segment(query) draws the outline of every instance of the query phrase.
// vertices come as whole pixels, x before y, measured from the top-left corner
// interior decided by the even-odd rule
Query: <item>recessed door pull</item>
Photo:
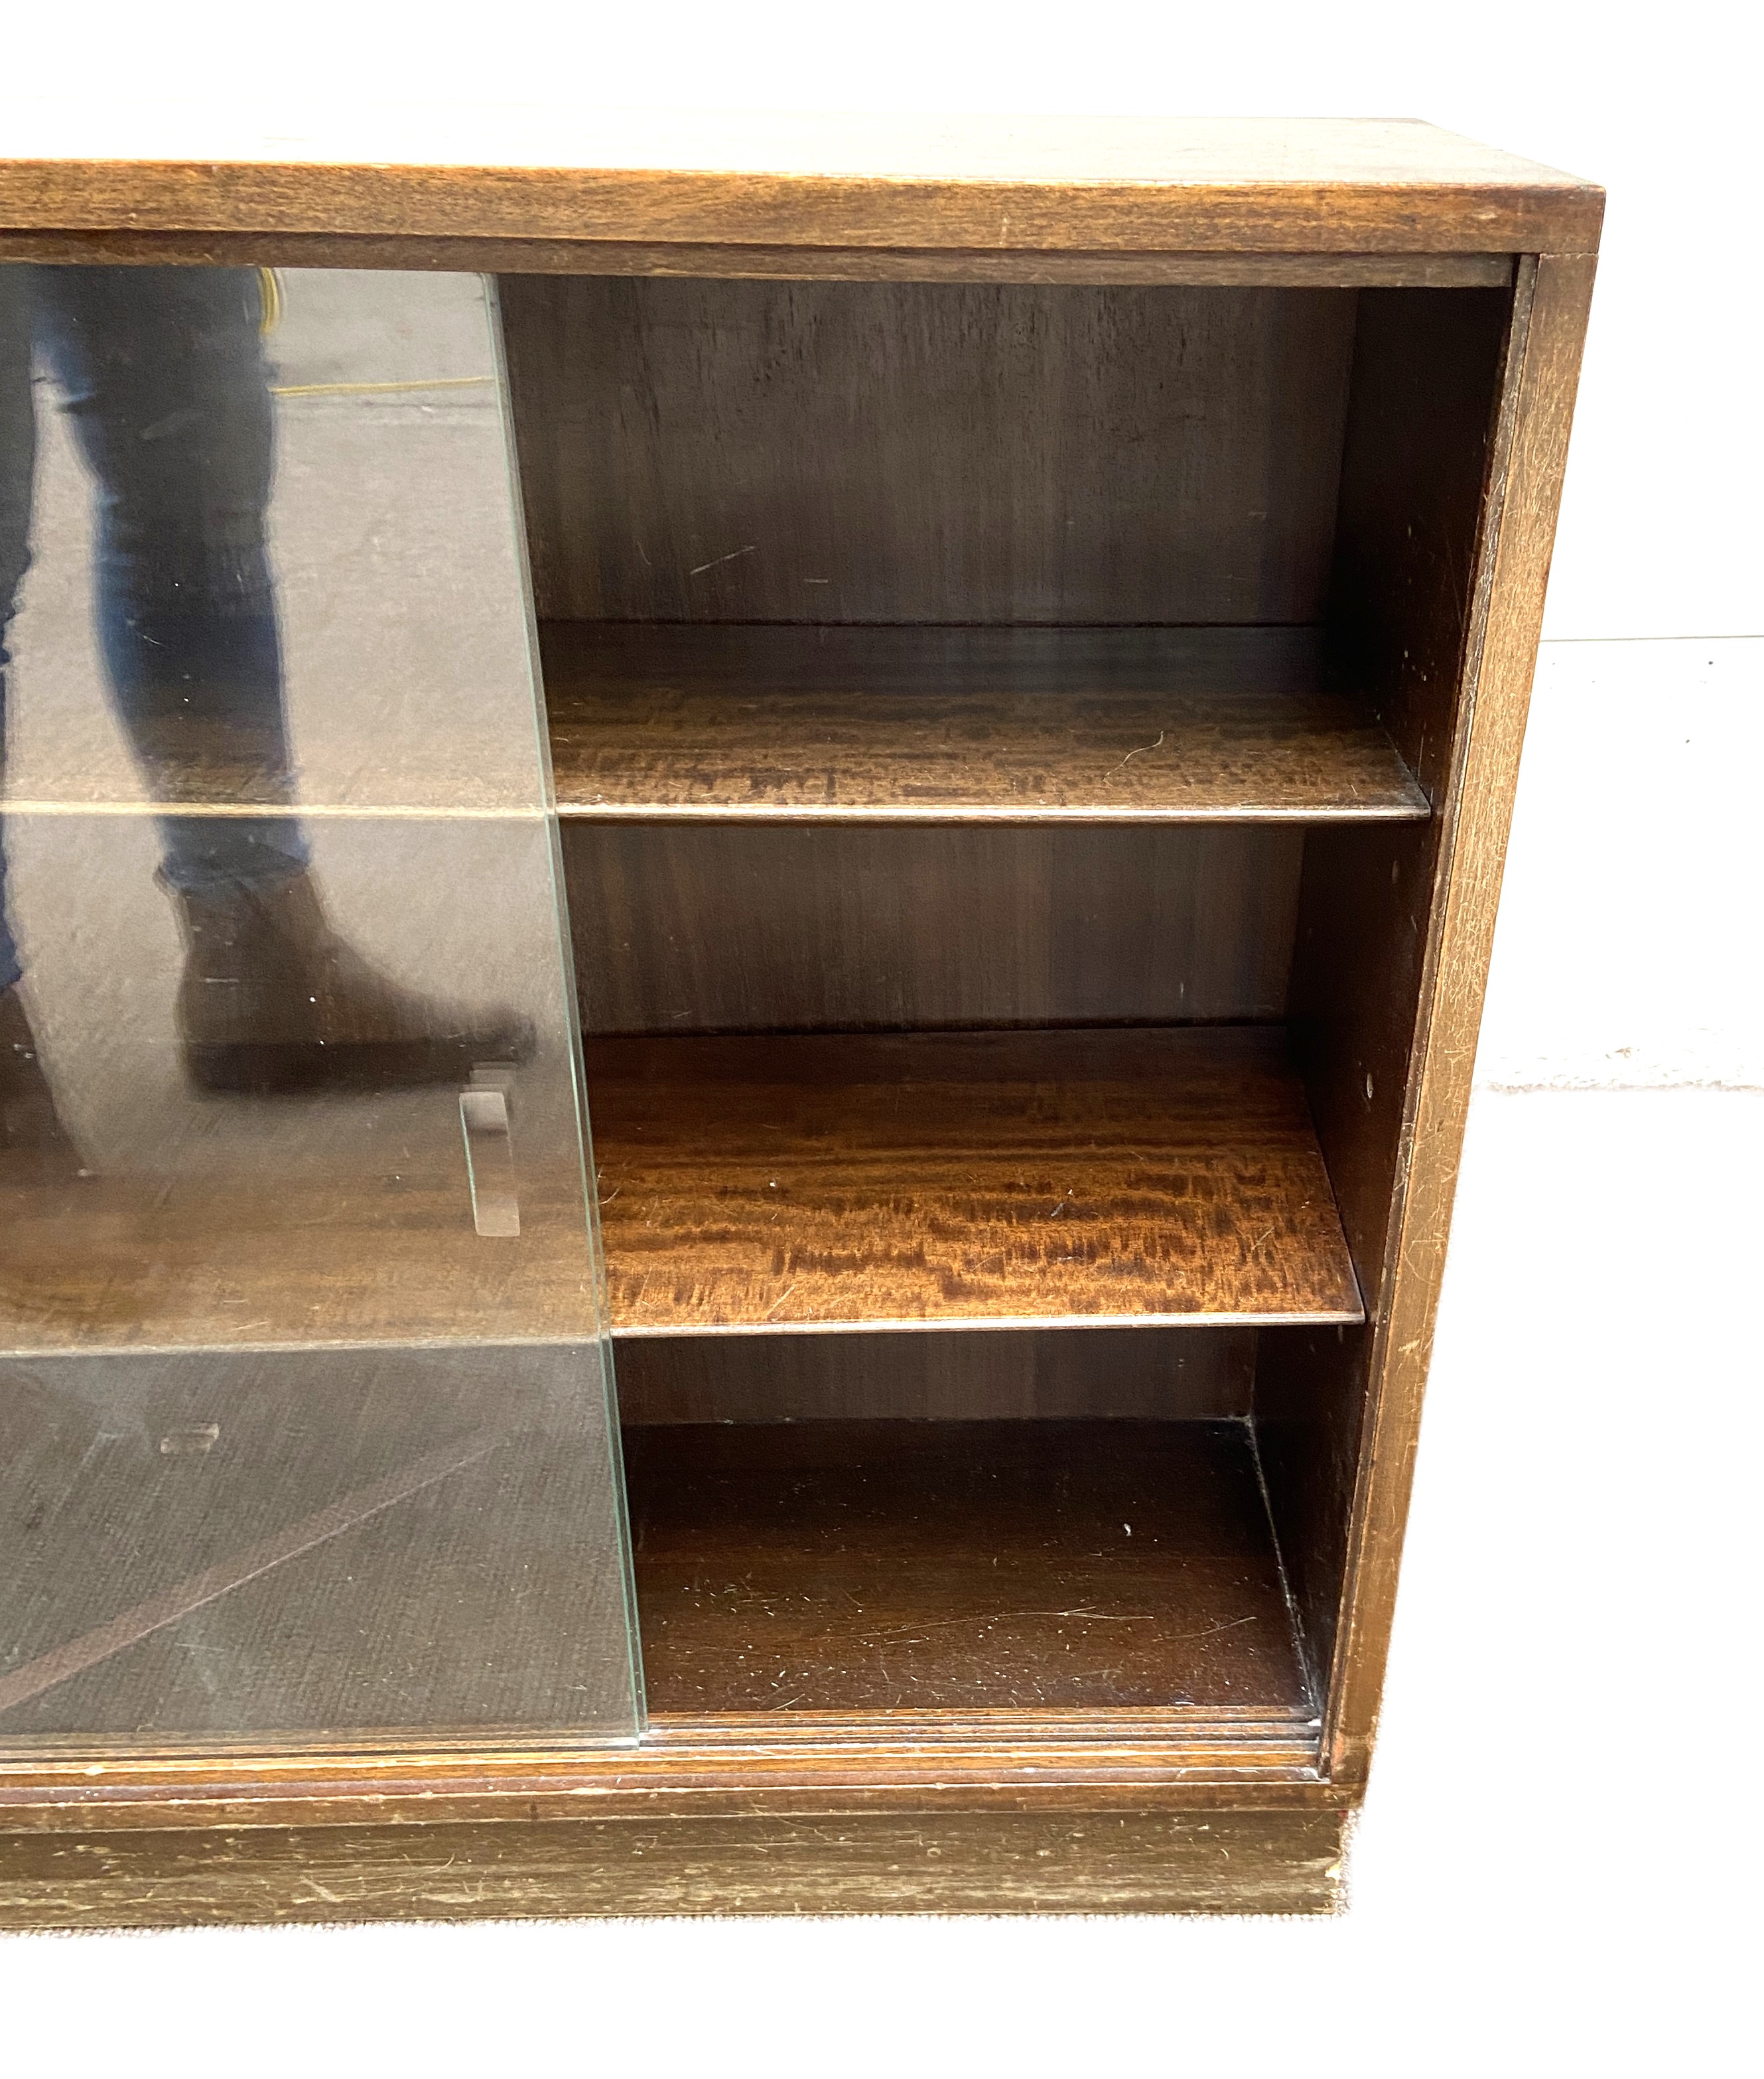
[[[460,1094],[460,1110],[474,1227],[479,1236],[492,1238],[516,1237],[521,1231],[512,1143],[509,1095],[514,1073],[512,1064],[495,1063],[474,1067],[469,1085]]]

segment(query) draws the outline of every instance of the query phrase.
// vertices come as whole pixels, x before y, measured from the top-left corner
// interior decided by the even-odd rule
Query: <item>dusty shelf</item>
[[[1285,627],[872,627],[551,622],[540,631],[558,808],[566,817],[822,822],[1417,820],[1428,815],[1427,799],[1377,722],[1323,682],[1316,630]]]
[[[648,1698],[654,1713],[1250,1708],[1303,1721],[1310,1713],[1245,1424],[1239,1422],[884,1422],[689,1425],[628,1432],[625,1458]]]

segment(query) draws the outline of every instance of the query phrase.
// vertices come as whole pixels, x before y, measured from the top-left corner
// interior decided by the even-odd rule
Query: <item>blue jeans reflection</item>
[[[295,792],[283,707],[279,637],[265,530],[274,458],[272,403],[261,341],[260,276],[250,268],[0,267],[0,727],[4,726],[6,639],[28,561],[36,437],[32,360],[56,382],[97,492],[96,617],[112,704],[157,800],[171,802],[212,789],[218,772],[232,798],[291,804]],[[176,893],[199,897],[273,886],[301,874],[308,863],[306,837],[295,817],[161,817],[164,879]],[[4,851],[0,851],[0,991],[19,980],[18,950],[6,918]]]

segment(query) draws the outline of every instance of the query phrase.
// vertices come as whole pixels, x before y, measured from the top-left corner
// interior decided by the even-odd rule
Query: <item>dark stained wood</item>
[[[1206,1029],[593,1041],[587,1053],[612,1323],[625,1336],[880,1325],[1127,1322],[1236,1325],[1360,1319],[1360,1302],[1323,1166],[1277,1031]]]
[[[951,1709],[889,1705],[867,1710],[713,1711],[661,1713],[649,1723],[626,1780],[654,1779],[650,1795],[673,1795],[675,1769],[700,1800],[728,1796],[740,1765],[746,1792],[782,1806],[792,1771],[811,1759],[859,1766],[839,1778],[840,1795],[858,1789],[865,1805],[909,1802],[929,1784],[957,1780],[997,1801],[1043,1808],[1069,1799],[1082,1779],[1087,1804],[1122,1809],[1168,1797],[1178,1776],[1191,1776],[1214,1809],[1265,1803],[1318,1809],[1333,1801],[1315,1767],[1319,1721],[1309,1703],[1064,1709]],[[1111,1756],[1106,1781],[1090,1764],[1103,1747]],[[1248,1796],[1239,1774],[1253,1774],[1257,1788]]]
[[[626,1424],[868,1418],[926,1419],[1131,1417],[1156,1420],[1248,1417],[1257,1331],[1160,1332],[1138,1328],[1086,1332],[1001,1331],[983,1336],[931,1333],[625,1340],[618,1350],[619,1417]]]
[[[593,1336],[598,1326],[583,1206],[570,1178],[524,1169],[520,1238],[487,1241],[474,1232],[462,1157],[443,1170],[421,1151],[404,1174],[374,1177],[339,1162],[332,1174],[234,1176],[141,1173],[90,1178],[65,1187],[0,1186],[0,1347],[9,1352],[129,1351],[175,1345],[209,1348],[308,1341],[318,1321],[328,1340],[428,1340],[443,1322],[448,1338],[463,1341]]]
[[[904,1813],[760,1817],[578,1818],[548,1822],[173,1830],[0,1837],[0,1926],[8,1930],[603,1916],[879,1913],[1331,1913],[1338,1905],[1344,1814],[1339,1811],[1015,1813],[934,1807]]]
[[[1448,789],[1471,612],[1478,533],[1514,303],[1511,293],[1490,291],[1448,299],[1396,291],[1368,293],[1358,299],[1354,379],[1349,405],[1329,608],[1330,635],[1336,665],[1364,694],[1432,800]]]
[[[709,1711],[1147,1709],[1231,1705],[1304,1709],[1307,1700],[1247,1427],[1243,1422],[822,1423],[650,1427],[627,1433],[625,1462],[646,1690],[651,1715]]]
[[[1428,802],[1382,729],[1342,696],[1323,688],[1319,631],[1294,627],[1182,629],[861,628],[553,621],[541,626],[541,650],[558,806],[566,817],[890,822],[1415,819],[1428,814]]]
[[[641,280],[528,276],[504,279],[504,320],[537,609],[541,619],[809,622],[1312,622],[1319,617],[1327,581],[1353,326],[1355,291]]]
[[[1518,303],[1495,296],[1465,298],[1457,324],[1444,324],[1434,299],[1374,293],[1362,299],[1332,600],[1334,640],[1442,809],[1433,826],[1404,830],[1323,832],[1307,852],[1294,980],[1294,1034],[1362,1286],[1382,1289],[1394,1265],[1390,1248],[1405,1176],[1411,1077],[1425,1035],[1417,1007],[1456,793],[1456,744],[1474,695],[1478,564],[1493,536],[1481,516],[1503,435],[1499,420],[1507,361],[1522,345],[1530,296],[1528,262]],[[1263,1353],[1256,1396],[1264,1463],[1292,1581],[1318,1664],[1327,1666],[1337,1640],[1366,1423],[1380,1389],[1382,1363],[1369,1332],[1294,1338]]]
[[[629,241],[536,240],[274,232],[17,232],[0,228],[0,260],[44,263],[240,266],[787,279],[939,281],[1235,287],[1342,287],[1406,286],[1445,288],[1502,287],[1511,280],[1514,256],[1505,253],[1224,254],[1154,251],[1093,254],[1062,252],[647,244]]]
[[[1317,1772],[1318,1719],[1303,1707],[1186,1706],[1180,1709],[825,1712],[676,1714],[652,1722],[637,1745],[518,1739],[282,1744],[271,1754],[253,1746],[101,1749],[97,1758],[73,1743],[0,1762],[0,1832],[73,1833],[236,1825],[261,1826],[561,1819],[591,1811],[654,1816],[921,1810],[939,1803],[1003,1810],[1331,1809],[1343,1798]]]
[[[590,1031],[640,1033],[1277,1019],[1284,1012],[1304,835],[1297,826],[1198,825],[863,827],[569,822],[562,828],[562,851],[583,1023]]]
[[[1332,1772],[1344,1780],[1364,1776],[1377,1720],[1412,1470],[1507,844],[1594,275],[1591,258],[1544,257],[1522,270],[1483,515],[1451,773],[1452,814],[1445,820],[1419,994],[1417,1038],[1405,1092],[1404,1143],[1409,1157],[1392,1213],[1386,1270],[1369,1357],[1373,1387],[1349,1530],[1347,1590],[1330,1679],[1329,1750]]]
[[[245,232],[826,246],[1269,253],[1581,251],[1595,246],[1603,195],[1591,184],[1420,123],[1367,119],[876,117],[604,112],[549,134],[534,112],[477,111],[470,130],[383,119],[328,136],[303,160],[272,136],[242,152],[240,131],[195,108],[158,120],[153,148],[134,160],[105,159],[106,135],[96,130],[83,157],[63,130],[28,157],[0,165],[0,223],[23,229]]]
[[[1260,1339],[1252,1397],[1255,1428],[1273,1516],[1309,1663],[1315,1671],[1328,1671],[1341,1626],[1352,1518],[1370,1386],[1371,1333],[1365,1324],[1323,1329],[1295,1329]]]
[[[619,1332],[1043,1316],[1355,1319],[1356,1303],[1326,1180],[1294,1086],[1278,1069],[1276,1032],[1192,1031],[597,1043],[592,1052],[592,1111]],[[207,1179],[92,1179],[59,1189],[7,1189],[0,1315],[11,1349],[141,1349],[169,1340],[218,1345],[300,1341],[320,1307],[330,1331],[362,1336],[424,1336],[442,1316],[460,1342],[592,1334],[597,1322],[581,1213],[566,1190],[524,1191],[520,1241],[490,1244],[473,1232],[462,1181],[408,1174],[393,1190],[347,1173],[264,1189]],[[931,1220],[939,1237],[927,1251],[913,1220]]]
[[[1486,553],[1482,512],[1512,324],[1513,299],[1491,294],[1454,298],[1451,320],[1433,297],[1377,291],[1361,296],[1331,598],[1331,634],[1340,667],[1362,687],[1442,812],[1432,825],[1319,830],[1306,849],[1290,1008],[1296,1051],[1363,1290],[1383,1290],[1406,1155],[1410,1083],[1420,1032],[1417,1009],[1440,872],[1442,835],[1454,810],[1454,746],[1475,684],[1469,647],[1479,554]],[[1377,1383],[1369,1334],[1350,1332],[1285,1339],[1261,1351],[1256,1398],[1264,1463],[1289,1571],[1318,1664],[1327,1666],[1337,1634],[1366,1413]]]

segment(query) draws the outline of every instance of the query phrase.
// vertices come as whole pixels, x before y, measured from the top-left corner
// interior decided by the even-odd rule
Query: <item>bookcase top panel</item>
[[[0,216],[16,252],[19,234],[321,236],[386,239],[1115,253],[1481,253],[1589,249],[1596,244],[1603,195],[1595,185],[1415,120],[874,116],[505,107],[336,115],[323,127],[245,119],[222,108],[87,111],[44,102],[9,123],[11,154],[0,163]]]

